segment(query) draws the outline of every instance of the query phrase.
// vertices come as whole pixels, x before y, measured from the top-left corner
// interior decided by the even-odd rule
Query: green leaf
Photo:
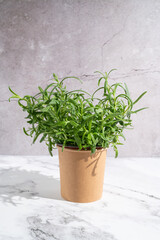
[[[120,145],[125,145],[122,143],[118,142],[115,144]]]
[[[44,112],[49,112],[50,108],[50,106],[48,106],[44,108],[43,107],[41,111]]]
[[[53,75],[55,81],[56,79],[56,82],[59,82],[58,77],[54,72]]]
[[[134,104],[138,102],[147,92],[147,91],[143,92],[133,103]]]
[[[60,84],[62,84],[64,80],[72,78],[73,79],[75,79],[81,82],[82,83],[83,83],[82,80],[81,81],[78,77],[72,76],[68,76],[70,77],[66,77],[61,80]]]
[[[10,99],[13,98],[18,98],[19,100],[20,97],[16,95],[11,96],[8,100],[10,103]]]
[[[79,124],[72,120],[67,122],[69,123],[75,127],[78,127],[79,125]]]
[[[63,142],[62,151],[63,153],[64,148],[66,145],[66,140]]]
[[[25,99],[19,99],[18,102],[19,106],[23,108],[23,109],[27,109],[27,106],[24,105],[20,102],[22,101],[26,101],[27,103],[27,100]]]
[[[82,149],[81,140],[81,139],[76,133],[75,138],[75,139],[77,146],[80,148],[78,149]]]
[[[107,87],[108,83],[107,82],[107,78],[104,83],[104,96],[107,92]]]
[[[43,134],[43,135],[41,139],[40,138],[40,143],[44,141],[47,135],[47,133]]]
[[[13,95],[14,96],[11,96],[8,100],[10,103],[10,99],[13,98],[20,98],[18,99],[22,98],[14,92],[10,87],[11,86],[8,87],[10,91]]]
[[[14,94],[15,96],[19,96],[9,87],[11,86],[7,87],[9,88],[10,92]]]
[[[96,146],[92,146],[91,148],[91,152],[92,154],[95,153],[96,149]]]
[[[39,86],[38,87],[38,88],[42,94],[44,92],[42,88]]]
[[[109,76],[111,72],[116,70],[118,69],[112,69],[108,72],[108,76]]]
[[[145,108],[141,108],[137,110],[133,111],[130,112],[132,113],[136,113],[145,109],[148,109],[148,107],[143,107]]]
[[[125,84],[125,88],[127,96],[130,97],[130,95],[128,87],[126,83],[123,84]]]
[[[99,90],[104,89],[104,87],[101,87],[97,89],[92,95],[92,100],[93,98],[96,92],[97,93]]]
[[[90,135],[94,145],[96,145],[96,141],[93,134],[91,132]]]
[[[118,149],[116,145],[114,143],[113,147],[115,152],[115,158],[119,157],[118,156]]]
[[[129,101],[127,102],[131,104],[131,109],[133,107],[133,103],[130,97],[124,94],[120,94],[115,98],[118,99],[119,97],[124,98]]]
[[[98,81],[98,86],[99,86],[102,79],[104,79],[104,77],[101,77]]]
[[[52,99],[49,104],[50,104],[54,105],[58,103],[58,100],[54,99]]]
[[[48,143],[49,141],[48,148],[49,152],[51,156],[53,156],[52,151],[52,142],[50,136],[48,136]]]
[[[92,121],[92,119],[91,119],[88,124],[89,131],[91,131]]]
[[[103,75],[104,79],[105,77],[105,76],[102,72],[98,71],[93,72],[96,73],[101,73],[99,74]]]
[[[66,93],[68,94],[66,95],[77,92],[83,93],[82,92],[87,94],[87,95],[91,96],[88,92],[81,90],[74,90]]]
[[[84,116],[83,117],[83,118],[85,122],[89,122],[93,117],[93,115],[86,114],[88,115]]]
[[[35,134],[33,141],[33,145],[34,144],[38,137],[41,133],[37,131]]]
[[[45,89],[44,92],[46,92],[51,86],[55,86],[55,83],[53,83],[49,84]]]
[[[97,114],[104,112],[103,111],[103,109],[99,107],[100,108],[96,108],[95,110]]]
[[[94,112],[94,106],[92,107],[88,107],[84,108],[84,112]]]
[[[30,136],[27,132],[23,126],[23,129],[24,133],[28,136]]]

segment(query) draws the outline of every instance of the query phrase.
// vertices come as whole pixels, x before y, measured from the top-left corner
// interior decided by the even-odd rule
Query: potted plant
[[[98,72],[101,75],[98,81],[98,86],[95,92],[91,94],[83,90],[79,90],[68,91],[64,85],[65,79],[72,78],[81,81],[78,77],[65,77],[60,81],[55,73],[53,76],[53,82],[44,89],[38,87],[39,91],[35,96],[25,95],[23,98],[18,95],[9,87],[10,92],[13,94],[9,99],[17,97],[19,106],[28,113],[26,118],[29,125],[28,129],[23,128],[25,135],[33,137],[33,144],[41,135],[40,142],[45,141],[51,156],[53,148],[57,146],[59,155],[60,171],[61,194],[64,199],[75,202],[90,202],[95,201],[101,198],[103,190],[103,182],[107,148],[111,145],[115,151],[115,157],[119,156],[117,146],[122,144],[119,139],[121,136],[124,140],[123,130],[132,125],[131,115],[144,109],[133,110],[134,105],[147,93],[143,92],[134,102],[131,98],[126,84],[116,83],[109,85],[108,80],[109,75],[114,69],[109,72],[102,73]],[[97,99],[96,95],[98,91],[102,91],[102,97]],[[99,86],[103,82],[103,86]]]

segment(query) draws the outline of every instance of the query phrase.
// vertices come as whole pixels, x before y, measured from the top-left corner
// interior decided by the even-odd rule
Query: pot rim
[[[85,152],[88,153],[86,152],[91,152],[91,150],[79,150],[79,148],[75,146],[66,146],[65,148],[64,146],[65,151],[71,151],[79,153]],[[96,149],[96,153],[98,151],[99,152],[107,150],[107,148],[97,147]],[[63,144],[57,144],[56,147],[60,149],[62,149]]]

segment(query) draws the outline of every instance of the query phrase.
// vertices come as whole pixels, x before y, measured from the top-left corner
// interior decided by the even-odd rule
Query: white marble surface
[[[0,240],[71,240],[75,239],[104,240],[160,240],[160,158],[142,158],[120,159],[107,158],[106,165],[105,179],[103,196],[101,200],[96,202],[83,204],[68,202],[62,199],[60,194],[59,170],[57,157],[52,158],[47,156],[40,157],[4,156],[0,156]]]

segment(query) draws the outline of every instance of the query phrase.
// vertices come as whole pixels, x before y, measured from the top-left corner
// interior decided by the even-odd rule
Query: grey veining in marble
[[[58,161],[58,157],[33,157],[29,156],[25,157],[15,156],[0,156],[0,240],[75,240],[98,240],[156,240],[160,239],[160,158],[118,158],[120,159],[107,158],[104,185],[104,190],[102,199],[96,202],[82,204],[69,202],[62,199],[60,195],[60,185]]]

